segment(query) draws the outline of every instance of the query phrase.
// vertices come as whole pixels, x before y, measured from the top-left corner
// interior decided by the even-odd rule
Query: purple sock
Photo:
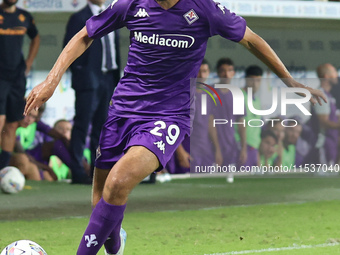
[[[83,237],[78,248],[77,255],[92,255],[97,253],[117,225],[120,227],[126,205],[119,206],[108,204],[102,197],[91,214],[90,221],[87,228],[84,233]]]
[[[121,218],[112,231],[109,235],[107,240],[106,240],[104,244],[106,251],[110,254],[114,254],[118,253],[119,250],[121,245],[120,232],[121,226],[123,219],[124,214],[120,215],[122,216]],[[124,210],[125,210],[126,204],[122,206],[124,206]]]
[[[71,161],[71,156],[68,150],[64,144],[61,140],[57,140],[54,142],[53,151],[53,155],[55,155],[60,158],[60,160],[64,163],[69,167],[70,167]]]

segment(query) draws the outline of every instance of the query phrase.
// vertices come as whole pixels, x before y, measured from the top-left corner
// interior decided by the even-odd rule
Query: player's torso
[[[172,8],[165,10],[154,0],[135,0],[129,7],[125,20],[125,25],[130,31],[130,44],[127,64],[124,70],[124,75],[115,91],[114,108],[120,111],[126,111],[128,100],[130,108],[143,114],[152,114],[156,111],[162,115],[171,115],[176,114],[189,116],[191,102],[190,87],[190,78],[195,78],[204,55],[210,30],[208,21],[204,12],[193,0],[181,0]],[[122,98],[127,98],[128,94],[135,96],[125,100],[123,105]],[[133,100],[138,96],[139,100]]]
[[[28,26],[29,26],[29,19],[26,14],[19,9],[18,9],[13,13],[7,13],[0,9],[0,34],[2,39],[4,35],[5,36],[22,36],[26,34]]]
[[[10,69],[11,70],[16,68],[22,60],[21,49],[23,44],[24,36],[27,32],[30,22],[29,18],[23,10],[18,9],[13,13],[7,13],[0,9],[0,68]]]
[[[131,6],[127,14],[127,27],[131,32],[130,37],[132,45],[129,50],[133,52],[139,52],[150,57],[154,56],[158,58],[165,58],[170,57],[175,60],[178,59],[198,58],[197,54],[204,53],[206,46],[206,42],[209,36],[209,29],[206,15],[200,7],[192,0],[180,0],[176,5],[165,11],[155,0],[137,0]]]

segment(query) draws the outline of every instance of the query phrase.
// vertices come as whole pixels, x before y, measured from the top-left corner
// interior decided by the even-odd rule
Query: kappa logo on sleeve
[[[192,8],[190,11],[183,15],[186,20],[188,23],[190,25],[195,22],[195,21],[199,19],[199,17]]]
[[[217,5],[223,13],[224,15],[225,13],[225,7],[223,5],[219,4],[217,4]]]
[[[113,0],[113,1],[110,6],[111,6],[111,10],[112,9],[114,5],[119,1],[117,0]]]
[[[214,1],[217,6],[223,13],[224,14],[225,14],[225,10],[227,8],[225,7],[218,2],[216,2]]]

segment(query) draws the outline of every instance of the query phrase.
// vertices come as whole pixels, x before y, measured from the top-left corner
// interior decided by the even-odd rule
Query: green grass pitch
[[[340,204],[340,187],[339,178],[258,178],[241,177],[236,179],[231,185],[222,178],[200,179],[194,178],[173,181],[169,183],[152,185],[139,185],[131,194],[123,224],[128,236],[125,255],[194,254],[281,254],[340,254],[340,222],[339,218]],[[28,182],[25,190],[15,195],[0,194],[0,250],[13,241],[23,239],[29,239],[38,243],[51,255],[68,255],[75,254],[82,234],[86,227],[91,212],[90,201],[91,190],[89,186],[73,185],[62,183]],[[102,250],[98,254],[105,254]]]

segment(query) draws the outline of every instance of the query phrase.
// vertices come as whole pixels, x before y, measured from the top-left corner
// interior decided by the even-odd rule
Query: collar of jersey
[[[184,0],[179,0],[174,6],[167,10],[164,9],[155,1],[157,0],[150,0],[149,3],[149,8],[153,9],[156,8],[162,9],[162,10],[167,11],[171,10],[177,7],[179,3],[183,1]]]

